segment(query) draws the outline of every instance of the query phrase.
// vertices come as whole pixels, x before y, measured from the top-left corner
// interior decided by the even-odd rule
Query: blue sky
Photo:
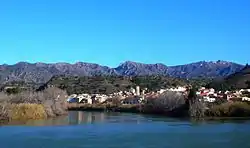
[[[5,63],[12,64],[20,61],[37,62],[68,62],[73,63],[78,61],[91,62],[114,67],[127,60],[148,63],[163,63],[167,65],[178,65],[203,60],[228,60],[244,64],[250,61],[250,0],[154,0],[21,0],[0,1],[0,42],[1,58],[0,63]]]

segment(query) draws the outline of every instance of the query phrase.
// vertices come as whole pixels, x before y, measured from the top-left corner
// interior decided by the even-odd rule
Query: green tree
[[[16,87],[12,88],[10,88],[6,89],[6,93],[9,95],[13,94],[17,94],[20,93],[20,88]]]
[[[188,101],[189,99],[190,103],[193,103],[196,99],[197,98],[196,91],[197,91],[196,88],[190,88],[189,90],[188,97]]]

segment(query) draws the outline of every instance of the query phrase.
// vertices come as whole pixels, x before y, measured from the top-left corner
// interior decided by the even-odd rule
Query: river
[[[250,148],[250,122],[246,120],[221,122],[216,121],[204,122],[192,122],[187,120],[183,120],[153,116],[148,116],[136,114],[116,113],[83,112],[72,111],[68,116],[60,117],[55,119],[31,121],[23,123],[18,122],[0,126],[0,147],[3,148],[194,148],[198,147],[207,148],[220,148],[224,147],[231,148]]]

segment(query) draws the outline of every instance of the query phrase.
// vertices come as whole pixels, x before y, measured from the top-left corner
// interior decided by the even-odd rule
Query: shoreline
[[[171,115],[170,113],[158,112],[154,112],[139,110],[138,107],[140,105],[125,105],[115,106],[115,105],[107,107],[107,105],[98,105],[80,104],[68,104],[68,111],[76,111],[99,112],[109,112],[128,113],[132,113],[146,115],[151,115],[164,117],[177,118],[181,119],[198,120],[221,120],[250,120],[250,116],[236,116],[232,117],[228,116],[206,116],[201,118],[197,118],[188,116],[181,116]]]
[[[7,121],[9,120],[4,120],[0,121],[0,125],[7,125],[10,123],[19,123],[26,122],[34,120],[49,120],[59,118],[67,115],[69,111],[78,111],[93,112],[97,112],[124,113],[137,114],[141,115],[157,117],[164,118],[173,118],[187,121],[194,122],[201,122],[206,121],[204,122],[217,121],[225,122],[236,121],[245,121],[249,120],[250,122],[250,116],[248,117],[220,117],[206,116],[201,118],[197,118],[186,116],[172,116],[166,113],[146,112],[145,112],[138,110],[138,105],[122,105],[118,107],[113,105],[107,107],[107,105],[100,105],[99,103],[98,107],[95,103],[95,105],[83,104],[70,104],[70,107],[68,103],[66,114],[64,114],[57,116],[40,119],[19,120],[13,120]]]

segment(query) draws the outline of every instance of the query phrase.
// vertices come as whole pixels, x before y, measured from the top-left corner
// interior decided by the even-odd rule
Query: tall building
[[[136,95],[139,96],[140,94],[140,86],[136,86]]]
[[[145,98],[145,90],[142,90],[142,100],[146,99]]]

